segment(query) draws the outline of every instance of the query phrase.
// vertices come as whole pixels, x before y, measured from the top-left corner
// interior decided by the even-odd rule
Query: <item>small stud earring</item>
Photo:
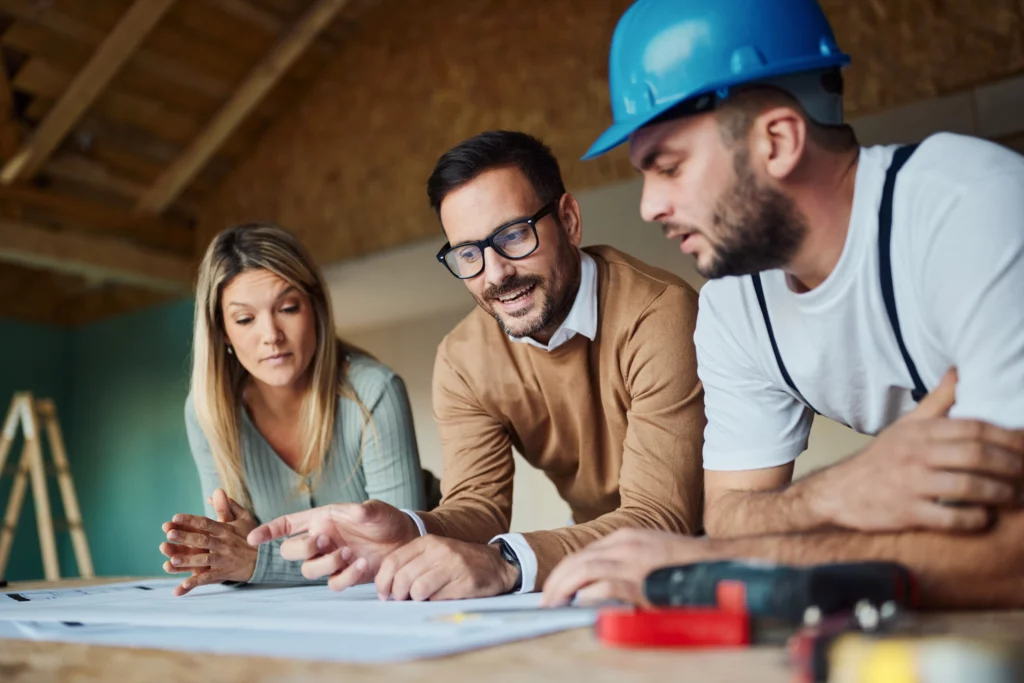
[[[230,355],[234,355],[233,347],[231,345],[227,345],[227,353]]]

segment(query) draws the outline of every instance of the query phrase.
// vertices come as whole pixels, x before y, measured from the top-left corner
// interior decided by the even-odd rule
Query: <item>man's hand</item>
[[[484,545],[429,535],[417,539],[393,552],[382,563],[375,580],[379,597],[383,600],[444,600],[489,597],[510,592],[518,577],[518,570],[504,559],[497,545]]]
[[[548,578],[544,586],[542,606],[555,607],[570,604],[575,596],[580,604],[588,605],[611,601],[618,601],[647,606],[647,601],[643,593],[643,582],[649,574],[659,568],[716,559],[712,554],[713,541],[659,531],[640,529],[621,529],[561,561]]]
[[[374,500],[359,504],[332,504],[280,517],[255,529],[248,537],[249,543],[254,546],[282,537],[301,534],[284,542],[281,546],[281,555],[285,560],[303,561],[302,573],[308,580],[330,575],[328,585],[335,591],[373,580],[384,558],[397,549],[419,537],[416,525],[409,516],[393,506]]]
[[[952,419],[945,417],[955,401],[956,374],[951,370],[939,386],[920,403],[917,408],[886,429],[863,450],[842,463],[816,475],[807,492],[811,505],[831,523],[850,529],[873,532],[924,529],[948,531],[974,531],[984,529],[990,522],[991,508],[1013,506],[1017,501],[1024,471],[1024,432],[1008,430],[981,421]]]

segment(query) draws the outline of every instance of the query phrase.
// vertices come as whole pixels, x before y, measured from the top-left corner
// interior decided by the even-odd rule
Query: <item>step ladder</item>
[[[43,454],[41,423],[45,428],[51,454],[80,576],[84,578],[94,578],[94,570],[82,521],[80,509],[69,469],[66,451],[54,403],[49,399],[34,399],[30,392],[16,392],[13,397],[0,435],[0,476],[3,476],[6,459],[12,447],[20,425],[23,436],[21,457],[14,474],[14,478],[0,536],[0,580],[5,576],[29,477],[31,481],[44,571],[46,580],[53,581],[61,578]]]

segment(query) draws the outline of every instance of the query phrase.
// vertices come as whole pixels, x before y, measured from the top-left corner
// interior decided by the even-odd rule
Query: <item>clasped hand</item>
[[[169,573],[188,572],[192,575],[175,588],[174,595],[182,596],[198,586],[227,581],[248,581],[255,570],[258,551],[247,543],[246,536],[258,525],[251,513],[226,495],[222,489],[216,489],[210,500],[219,520],[188,514],[177,514],[162,526],[168,541],[160,545],[160,552],[168,558],[162,568]]]
[[[840,527],[867,532],[930,530],[953,532],[976,532],[987,528],[997,509],[1017,506],[1024,472],[1024,431],[1005,429],[985,421],[949,418],[948,413],[955,401],[957,376],[952,369],[937,387],[912,411],[886,429],[861,452],[812,478],[817,486],[808,492],[811,502],[823,518]]]

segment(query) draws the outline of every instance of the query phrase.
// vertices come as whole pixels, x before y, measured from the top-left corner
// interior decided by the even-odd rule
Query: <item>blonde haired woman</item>
[[[293,235],[273,224],[246,224],[229,229],[214,237],[200,266],[195,313],[191,391],[185,405],[186,428],[206,501],[206,517],[178,513],[163,527],[169,541],[161,545],[166,571],[192,573],[175,591],[180,596],[200,585],[225,581],[260,583],[296,583],[305,581],[299,564],[281,559],[278,545],[250,547],[244,539],[259,521],[329,503],[378,499],[407,510],[423,507],[423,481],[405,384],[391,370],[337,339],[326,282],[307,251]]]

